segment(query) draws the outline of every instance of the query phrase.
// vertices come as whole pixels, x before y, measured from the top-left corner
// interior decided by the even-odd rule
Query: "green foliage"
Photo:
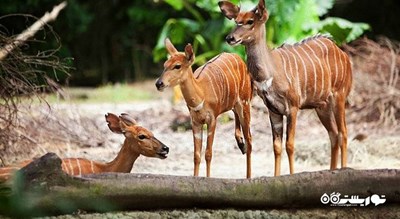
[[[239,47],[234,48],[226,44],[224,39],[227,33],[233,28],[233,24],[222,17],[218,5],[218,0],[204,0],[200,1],[188,0],[167,0],[166,2],[174,9],[180,11],[185,11],[190,14],[186,17],[168,19],[165,23],[159,34],[156,46],[153,50],[153,58],[156,63],[166,57],[166,52],[164,44],[164,38],[169,37],[179,50],[183,51],[184,46],[188,43],[192,44],[196,55],[195,64],[201,65],[211,58],[223,51],[245,54],[243,48]]]
[[[280,45],[285,42],[293,43],[301,40],[311,35],[314,35],[318,33],[326,33],[332,36],[332,37],[339,45],[345,43],[352,41],[362,35],[365,31],[369,29],[369,25],[364,23],[353,23],[344,19],[339,18],[329,17],[323,20],[320,20],[321,17],[326,15],[329,9],[333,8],[334,0],[326,0],[322,1],[314,0],[295,0],[277,1],[267,0],[266,4],[270,15],[270,17],[266,25],[267,31],[267,40],[269,44]]]
[[[328,33],[332,35],[336,42],[340,45],[344,43],[350,42],[356,39],[364,33],[365,31],[370,29],[369,25],[365,23],[353,23],[341,18],[329,17],[317,23],[309,25],[310,30],[318,30],[322,33]]]
[[[224,40],[226,35],[231,31],[234,25],[234,21],[229,21],[223,17],[218,6],[218,0],[201,0],[197,1],[191,0],[165,0],[174,10],[181,11],[188,11],[190,14],[189,18],[171,18],[166,21],[159,35],[157,43],[153,51],[153,57],[155,62],[162,60],[166,55],[164,44],[164,38],[169,37],[179,50],[187,43],[193,43],[195,52],[197,54],[196,63],[201,64],[205,63],[210,58],[223,51],[236,52],[240,54],[244,57],[244,52],[242,47],[237,47],[233,48],[227,45]],[[267,0],[266,3],[270,16],[266,25],[267,31],[267,41],[270,46],[280,45],[285,42],[293,43],[301,40],[309,36],[319,33],[329,33],[337,43],[340,44],[352,41],[364,33],[369,28],[368,24],[362,23],[353,23],[343,19],[330,17],[320,20],[333,6],[335,0],[326,0],[322,1],[314,0]],[[243,10],[249,10],[257,4],[258,0],[231,1],[240,5]]]
[[[68,0],[68,6],[61,12],[56,21],[50,23],[55,32],[59,34],[62,45],[58,55],[62,60],[66,57],[73,57],[75,61],[71,62],[75,70],[69,81],[69,85],[91,86],[116,82],[137,80],[158,75],[161,67],[160,61],[166,57],[164,42],[165,37],[169,37],[180,51],[188,43],[193,44],[197,64],[202,64],[222,51],[240,53],[244,58],[244,50],[242,46],[232,47],[225,43],[225,38],[235,25],[233,21],[227,20],[221,13],[218,6],[218,0],[169,0],[101,1]],[[269,45],[276,46],[286,42],[295,42],[319,32],[330,33],[338,43],[348,42],[356,38],[369,28],[367,24],[359,23],[351,23],[339,18],[326,17],[327,12],[332,8],[334,0],[266,0],[266,4],[271,17],[267,23],[267,40]],[[4,0],[0,2],[0,16],[15,13],[29,14],[40,18],[46,11],[50,11],[59,1],[49,0],[29,0],[25,1]],[[33,23],[33,19],[2,19],[0,30],[8,35],[12,35],[20,33]],[[42,45],[34,46],[30,44],[22,49],[34,51],[43,51],[54,45],[58,45],[55,39],[49,39],[44,31],[42,36],[36,35],[34,40],[45,41]],[[243,10],[250,10],[257,4],[258,0],[229,0],[240,5]],[[63,82],[66,78],[58,78]]]
[[[68,6],[66,9],[66,15],[67,23],[70,29],[74,29],[74,34],[78,34],[83,33],[87,31],[90,24],[93,20],[94,18],[94,14],[89,11],[88,6],[89,5],[81,4],[76,0],[69,0],[68,2]]]

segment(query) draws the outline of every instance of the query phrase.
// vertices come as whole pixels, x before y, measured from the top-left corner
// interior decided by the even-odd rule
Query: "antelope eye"
[[[137,137],[141,140],[145,139],[147,137],[144,135],[140,135]]]
[[[254,20],[248,20],[246,24],[248,25],[252,25],[254,22]]]
[[[178,70],[181,68],[181,65],[177,64],[179,65],[176,65],[172,68]]]

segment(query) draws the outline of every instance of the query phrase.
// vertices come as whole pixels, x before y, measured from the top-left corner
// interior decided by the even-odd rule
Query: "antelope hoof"
[[[246,143],[240,142],[238,142],[238,146],[242,153],[242,154],[246,154],[247,150],[247,148],[245,144]]]

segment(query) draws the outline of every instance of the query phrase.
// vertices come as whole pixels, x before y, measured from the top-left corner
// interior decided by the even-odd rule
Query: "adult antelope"
[[[303,109],[314,108],[320,120],[328,132],[331,144],[331,161],[330,168],[335,170],[340,146],[341,152],[341,166],[346,168],[347,158],[347,131],[345,119],[345,102],[351,88],[352,80],[351,64],[347,55],[328,38],[320,35],[314,36],[294,45],[285,45],[271,51],[267,46],[265,40],[265,24],[268,19],[268,13],[265,6],[264,0],[260,0],[257,6],[250,11],[241,12],[239,7],[228,1],[220,1],[219,5],[222,12],[228,19],[234,19],[237,25],[225,39],[231,46],[241,44],[245,46],[247,55],[247,62],[252,79],[256,86],[258,95],[262,98],[269,111],[269,115],[272,128],[275,160],[275,176],[280,175],[283,127],[283,116],[287,116],[286,149],[289,159],[290,173],[294,174],[294,145],[295,129],[298,110]]]
[[[194,176],[198,176],[202,146],[203,125],[207,123],[207,145],[205,153],[206,167],[206,176],[210,177],[210,168],[212,156],[212,148],[217,120],[217,116],[229,110],[233,110],[235,117],[235,137],[238,145],[243,154],[247,152],[247,178],[251,178],[251,153],[252,149],[250,127],[250,103],[252,96],[252,86],[246,65],[240,57],[236,54],[224,53],[218,55],[199,68],[193,73],[191,65],[193,64],[195,57],[192,46],[189,43],[185,48],[185,52],[178,52],[168,38],[165,41],[165,45],[170,57],[164,64],[164,71],[156,83],[156,87],[160,91],[167,87],[173,87],[179,84],[191,116],[194,145]],[[245,142],[242,141],[241,130],[243,133]]]
[[[76,176],[87,174],[107,172],[116,172],[129,173],[131,170],[136,159],[141,155],[149,157],[155,157],[165,159],[170,149],[157,139],[154,136],[150,131],[138,125],[138,124],[133,118],[128,115],[123,113],[119,117],[111,113],[105,114],[105,117],[109,128],[112,132],[125,135],[125,139],[123,145],[115,159],[108,163],[103,163],[81,158],[68,158],[62,159],[62,170],[68,174]],[[4,181],[11,177],[13,172],[29,164],[32,160],[25,161],[18,165],[9,167],[0,168],[0,181]]]

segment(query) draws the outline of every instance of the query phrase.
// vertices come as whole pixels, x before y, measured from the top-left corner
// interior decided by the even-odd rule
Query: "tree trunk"
[[[51,214],[55,214],[72,212],[78,209],[99,211],[110,210],[127,210],[211,208],[265,209],[274,208],[314,208],[330,206],[321,203],[321,196],[325,193],[329,195],[334,192],[340,192],[342,198],[346,195],[357,195],[363,199],[375,194],[380,195],[385,195],[386,202],[380,205],[391,205],[400,203],[400,170],[387,169],[367,170],[358,170],[348,169],[332,171],[305,172],[296,174],[277,177],[264,177],[249,179],[222,179],[185,176],[109,173],[85,176],[81,178],[69,177],[58,167],[51,170],[42,171],[41,167],[59,166],[61,162],[53,162],[49,164],[46,159],[56,160],[54,154],[41,159],[21,170],[26,177],[26,188],[38,187],[42,188],[40,195],[35,198],[35,207]],[[71,206],[68,210],[60,208],[60,202],[67,203]]]

